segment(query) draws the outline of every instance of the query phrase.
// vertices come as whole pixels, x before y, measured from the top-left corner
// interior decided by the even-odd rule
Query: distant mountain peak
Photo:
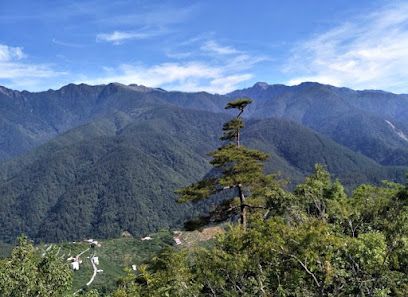
[[[297,86],[302,87],[309,87],[318,86],[322,86],[325,84],[318,83],[320,82],[304,81],[306,82],[302,82]],[[327,86],[328,86],[330,85],[325,85]]]
[[[266,90],[270,85],[268,83],[264,82],[258,82],[256,83],[255,83],[253,87],[262,88],[260,89]]]
[[[9,89],[3,86],[0,86],[0,94],[3,94],[7,96],[11,96],[15,91],[11,89]]]
[[[136,91],[143,92],[150,92],[154,90],[156,89],[154,89],[149,87],[143,86],[145,85],[129,84],[128,87],[129,87]]]
[[[8,94],[6,92],[8,89],[2,86],[0,86],[0,92],[6,94]]]

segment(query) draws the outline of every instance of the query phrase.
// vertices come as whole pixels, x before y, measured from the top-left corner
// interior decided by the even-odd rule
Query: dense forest
[[[37,241],[53,242],[67,240],[78,240],[87,237],[109,238],[119,236],[125,230],[136,236],[143,235],[166,227],[181,227],[184,221],[209,209],[210,203],[204,202],[194,207],[176,204],[173,190],[209,174],[208,153],[220,144],[218,134],[229,115],[167,107],[156,108],[132,116],[118,112],[109,117],[104,117],[64,133],[28,154],[0,165],[0,226],[3,231],[0,235],[0,240],[11,242],[22,233]],[[290,179],[292,187],[312,171],[315,163],[325,164],[330,172],[350,189],[364,182],[380,183],[382,179],[403,180],[405,168],[385,167],[362,155],[354,152],[336,143],[330,139],[298,124],[284,119],[264,119],[260,120],[248,120],[242,135],[243,144],[268,152],[269,158],[266,162],[266,172],[279,172],[283,178]]]
[[[264,164],[268,156],[262,152],[245,146],[243,141],[246,136],[241,131],[245,123],[240,116],[251,102],[249,99],[239,99],[228,103],[227,108],[237,110],[238,115],[224,124],[222,139],[224,143],[210,154],[215,173],[177,191],[179,203],[197,203],[219,192],[228,191],[235,194],[220,205],[219,211],[233,218],[232,223],[228,224],[224,233],[218,236],[209,245],[189,248],[165,248],[139,268],[118,281],[116,290],[110,294],[114,297],[139,296],[382,296],[406,296],[408,291],[408,185],[385,181],[380,185],[361,184],[348,194],[340,181],[332,178],[324,166],[316,165],[313,172],[291,190],[285,187],[285,181],[274,174],[265,174]],[[62,260],[52,251],[43,256],[37,253],[24,236],[9,258],[0,261],[0,292],[2,296],[63,296],[69,292],[71,276]],[[84,292],[85,296],[100,296],[96,290]]]
[[[141,86],[113,83],[96,86],[70,84],[59,89],[36,93],[15,91],[0,86],[0,223],[0,242],[14,244],[19,234],[23,233],[36,242],[51,242],[82,239],[86,237],[113,238],[126,231],[137,237],[165,228],[181,228],[184,222],[203,212],[212,211],[214,201],[204,201],[197,205],[177,204],[174,190],[215,172],[210,169],[208,152],[220,145],[218,132],[231,113],[223,108],[230,99],[239,96],[249,96],[255,100],[245,110],[246,127],[242,131],[242,144],[266,152],[269,157],[265,163],[266,173],[274,172],[290,182],[287,188],[291,190],[313,171],[315,163],[323,164],[333,177],[340,180],[348,193],[361,183],[379,184],[385,179],[395,182],[403,182],[408,168],[406,146],[408,104],[405,95],[371,91],[357,91],[314,83],[304,83],[292,87],[262,83],[224,95],[216,95],[203,92],[192,93],[169,91]]]

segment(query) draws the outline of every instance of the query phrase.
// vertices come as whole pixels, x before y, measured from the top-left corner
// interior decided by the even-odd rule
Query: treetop
[[[232,101],[228,102],[226,106],[225,105],[225,109],[231,109],[233,108],[238,109],[242,111],[246,106],[252,103],[252,100],[249,98],[244,97],[242,98],[238,98]]]

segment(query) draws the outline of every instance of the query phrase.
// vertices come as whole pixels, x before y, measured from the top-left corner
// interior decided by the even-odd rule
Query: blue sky
[[[359,89],[379,89],[408,94],[408,2],[394,1],[336,1],[290,1],[220,1],[129,1],[125,0],[113,1],[62,1],[0,0],[0,85],[20,90],[37,91],[60,87],[71,82],[78,83],[99,84],[112,82],[133,83],[173,90],[225,93],[238,88],[248,87],[258,81],[271,83],[297,84],[303,81],[314,81]]]

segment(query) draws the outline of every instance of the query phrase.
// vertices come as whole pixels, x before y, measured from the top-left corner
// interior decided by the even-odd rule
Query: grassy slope
[[[74,272],[73,291],[74,292],[80,289],[97,289],[101,292],[107,292],[115,287],[116,281],[126,274],[125,269],[130,269],[133,264],[139,265],[150,258],[162,249],[162,248],[173,244],[172,234],[168,231],[162,231],[151,235],[153,240],[147,241],[143,241],[139,238],[119,238],[99,241],[102,246],[93,248],[86,252],[80,257],[83,262],[80,266],[80,270]],[[89,243],[83,242],[66,242],[58,245],[61,247],[60,254],[67,258],[72,255],[76,255],[90,247]],[[104,271],[97,274],[93,283],[87,288],[86,284],[90,279],[93,273],[93,269],[90,260],[91,255],[99,256],[99,263],[98,268]]]

